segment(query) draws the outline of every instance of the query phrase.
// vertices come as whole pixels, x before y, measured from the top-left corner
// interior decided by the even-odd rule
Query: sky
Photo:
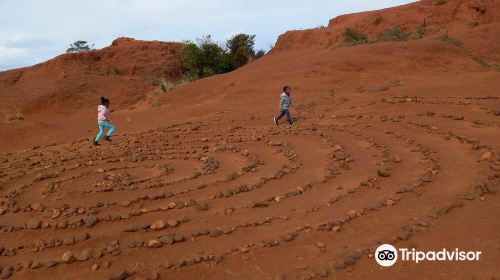
[[[236,0],[95,0],[75,1],[71,0],[0,0],[0,71],[27,66],[45,61],[65,52],[69,45],[78,40],[84,40],[98,48],[107,47],[116,37],[128,37],[144,40],[174,41],[195,40],[205,35],[211,35],[214,40],[223,42],[236,33],[256,34],[255,48],[267,50],[275,43],[278,36],[289,30],[313,28],[322,25],[327,26],[330,19],[342,14],[372,10],[395,6],[413,2],[406,0],[352,0],[348,1],[338,0],[256,0],[250,1]]]

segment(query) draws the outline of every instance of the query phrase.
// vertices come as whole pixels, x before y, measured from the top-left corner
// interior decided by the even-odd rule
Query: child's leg
[[[276,120],[280,120],[285,114],[285,110],[281,110],[280,114],[276,117]]]
[[[112,134],[115,130],[115,126],[113,124],[109,123],[107,123],[107,128],[108,126],[109,130],[107,134],[108,137],[112,135]]]
[[[99,123],[99,132],[95,139],[95,141],[98,141],[102,135],[104,131],[104,126]]]
[[[293,123],[291,117],[290,113],[288,109],[286,109],[285,111],[284,109],[286,116],[286,120],[291,124]]]

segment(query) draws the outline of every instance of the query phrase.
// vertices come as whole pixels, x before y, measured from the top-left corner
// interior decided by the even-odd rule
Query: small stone
[[[30,208],[31,206],[31,210],[32,209],[36,211],[37,211],[43,208],[40,203],[36,202],[36,203],[31,204]]]
[[[37,229],[41,227],[42,223],[42,221],[38,219],[35,218],[31,218],[27,221],[26,226],[29,229]]]
[[[163,245],[162,244],[159,240],[153,239],[154,240],[150,240],[147,245],[148,248],[159,248]]]
[[[93,264],[90,268],[92,271],[96,271],[99,267],[98,264]]]
[[[57,228],[60,229],[64,229],[68,227],[68,221],[66,220],[64,220],[62,221],[57,224]]]
[[[486,151],[481,157],[481,161],[487,161],[491,159],[492,157],[492,152],[488,151]]]
[[[432,173],[429,172],[429,173],[424,174],[421,178],[422,182],[431,182],[433,181],[432,177]]]
[[[317,241],[316,246],[321,249],[326,247],[324,243],[320,242],[318,242]]]
[[[63,244],[66,245],[73,245],[75,242],[74,237],[68,237],[64,239],[63,240]]]
[[[75,241],[78,242],[84,241],[89,239],[90,238],[90,234],[86,232],[85,233],[79,234],[75,236]]]
[[[71,251],[68,251],[63,254],[61,259],[62,261],[63,262],[68,264],[71,263],[75,261],[75,257]]]
[[[153,230],[161,230],[167,227],[167,223],[163,220],[160,220],[156,221],[149,227]]]
[[[42,267],[42,264],[38,261],[33,261],[31,264],[30,268],[33,269],[37,269]]]
[[[101,263],[100,267],[103,269],[108,269],[111,265],[111,263],[106,261],[102,263]]]
[[[7,279],[11,277],[12,273],[10,270],[4,268],[3,270],[2,268],[1,277],[3,279]]]
[[[342,260],[342,262],[347,266],[353,266],[357,261],[360,258],[359,253],[353,250],[349,250],[343,255]]]
[[[382,177],[389,177],[390,175],[389,169],[386,167],[382,167],[377,170],[377,174]]]
[[[393,161],[397,163],[401,162],[401,159],[396,153],[393,158]]]
[[[45,267],[49,268],[53,267],[57,265],[57,262],[49,260],[48,261],[44,261],[40,263]]]
[[[321,277],[327,277],[329,273],[327,269],[325,267],[321,267],[318,272],[318,275]]]
[[[92,253],[93,249],[85,249],[80,252],[80,253],[75,256],[76,260],[81,261],[85,261],[91,258],[92,257]]]
[[[94,215],[90,215],[86,217],[84,221],[86,226],[89,227],[93,227],[97,222],[98,221],[96,216]]]
[[[178,221],[174,219],[169,219],[167,222],[168,226],[171,227],[176,227],[178,225]]]
[[[197,210],[200,211],[207,211],[209,208],[209,206],[207,202],[200,202],[202,203],[198,203],[196,207]]]
[[[52,208],[52,213],[51,218],[54,219],[58,218],[61,214],[61,210],[56,208],[54,208],[53,210]]]

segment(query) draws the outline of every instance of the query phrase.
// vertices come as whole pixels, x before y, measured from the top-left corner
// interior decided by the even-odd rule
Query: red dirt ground
[[[497,193],[500,175],[500,71],[500,1],[469,1],[449,0],[441,6],[430,0],[388,9],[337,17],[325,28],[284,33],[269,54],[233,72],[182,85],[165,93],[158,93],[157,78],[176,79],[181,75],[177,52],[181,44],[119,39],[110,47],[92,53],[62,56],[32,67],[0,73],[1,107],[23,108],[25,120],[0,124],[0,268],[11,279],[117,279],[129,275],[133,279],[498,279],[500,275],[500,197]],[[379,243],[423,250],[482,250],[480,262],[399,262],[389,268],[379,267],[372,256]],[[399,25],[410,33],[425,21],[423,39],[342,46],[342,31],[350,25],[374,38],[389,26]],[[117,131],[112,142],[95,148],[90,142],[97,132],[95,109],[100,95],[110,96]],[[294,127],[273,124],[282,85],[292,86]],[[154,107],[145,96],[156,91]],[[383,20],[376,27],[372,21],[380,15]],[[447,33],[449,40],[439,39]]]

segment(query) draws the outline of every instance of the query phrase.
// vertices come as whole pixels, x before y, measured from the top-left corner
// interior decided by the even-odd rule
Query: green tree
[[[255,55],[255,59],[259,58],[265,55],[266,53],[266,51],[262,49],[261,49],[257,51]]]
[[[231,65],[229,56],[223,48],[213,41],[210,35],[198,39],[196,43],[188,41],[181,51],[181,57],[184,70],[187,75],[194,78],[202,78],[217,74],[229,72],[233,69]]]
[[[96,50],[94,48],[94,44],[91,45],[91,46],[86,42],[88,41],[77,41],[72,44],[70,44],[70,46],[66,51],[66,53],[79,53],[92,51]]]
[[[243,66],[253,59],[255,58],[256,54],[254,49],[254,45],[255,35],[251,35],[245,34],[240,33],[240,34],[235,35],[226,42],[226,46],[229,52],[230,57],[233,68],[236,69]]]

